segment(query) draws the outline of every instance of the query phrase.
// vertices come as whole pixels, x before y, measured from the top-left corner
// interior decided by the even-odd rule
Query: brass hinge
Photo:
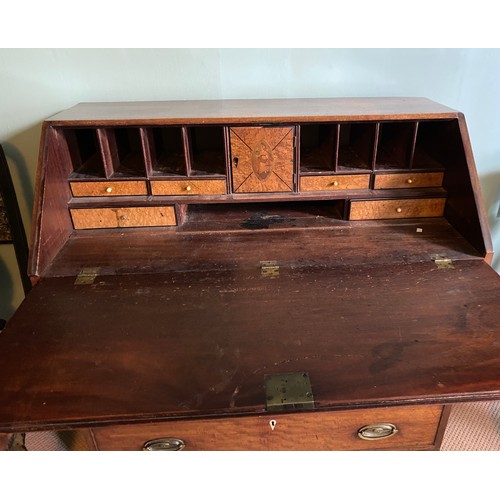
[[[290,409],[314,409],[314,398],[308,373],[304,372],[287,373],[270,375],[265,375],[266,407],[266,411],[282,411]]]
[[[431,256],[431,260],[433,260],[438,268],[441,269],[453,269],[454,267],[452,260],[445,255],[437,254],[432,254]]]
[[[261,261],[260,263],[261,275],[262,277],[269,278],[273,278],[279,276],[279,266],[277,261]]]
[[[98,275],[100,270],[99,266],[94,268],[84,268],[80,271],[75,280],[74,285],[88,285],[93,284],[94,280]]]

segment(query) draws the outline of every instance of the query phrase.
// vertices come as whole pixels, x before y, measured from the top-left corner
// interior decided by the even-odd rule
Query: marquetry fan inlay
[[[294,138],[294,127],[237,127],[230,130],[232,165],[233,192],[238,193],[263,192],[286,192],[293,191]]]

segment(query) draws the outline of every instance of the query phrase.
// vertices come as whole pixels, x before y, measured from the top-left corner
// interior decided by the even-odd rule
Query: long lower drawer
[[[157,423],[114,426],[91,429],[97,448],[101,450],[141,450],[147,445],[152,448],[198,450],[427,450],[435,448],[443,406],[429,406],[398,407],[362,410],[330,411],[318,411],[289,414],[268,414],[260,416],[233,417],[204,419],[189,419]]]

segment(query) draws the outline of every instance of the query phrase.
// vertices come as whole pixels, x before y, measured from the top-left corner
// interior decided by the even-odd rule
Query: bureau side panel
[[[37,176],[33,214],[32,234],[30,247],[29,270],[30,276],[40,276],[67,240],[73,229],[67,205],[71,197],[70,189],[67,180],[71,172],[71,165],[67,148],[59,147],[61,140],[60,132],[53,128],[44,125],[42,134],[40,155]]]
[[[490,263],[492,258],[492,244],[486,214],[480,194],[480,187],[469,137],[464,116],[460,115],[458,120],[454,120],[449,123],[448,130],[444,130],[442,136],[437,137],[435,142],[445,144],[443,148],[444,161],[447,165],[443,185],[447,192],[447,202],[445,210],[445,217]]]

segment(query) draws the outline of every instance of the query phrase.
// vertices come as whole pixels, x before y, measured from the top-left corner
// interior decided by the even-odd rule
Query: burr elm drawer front
[[[70,185],[73,196],[78,197],[98,197],[103,196],[107,197],[114,196],[142,196],[148,195],[146,181],[104,181],[102,182],[71,182]]]
[[[368,189],[370,180],[370,174],[359,174],[357,175],[339,175],[317,176],[302,176],[300,182],[300,191],[318,191],[343,190],[364,189]]]
[[[395,199],[389,200],[351,201],[350,216],[350,220],[391,219],[404,218],[433,217],[439,217],[443,216],[445,203],[445,198],[427,198],[425,199]]]
[[[173,206],[164,206],[162,207],[130,207],[106,208],[70,209],[74,228],[79,229],[118,228],[139,227],[176,226],[176,218]]]
[[[226,180],[196,180],[162,181],[151,181],[152,195],[168,195],[172,196],[181,195],[221,195],[226,194]]]
[[[415,173],[393,174],[378,174],[375,176],[374,189],[390,189],[413,188],[441,187],[443,182],[444,172],[435,172],[433,173]]]

